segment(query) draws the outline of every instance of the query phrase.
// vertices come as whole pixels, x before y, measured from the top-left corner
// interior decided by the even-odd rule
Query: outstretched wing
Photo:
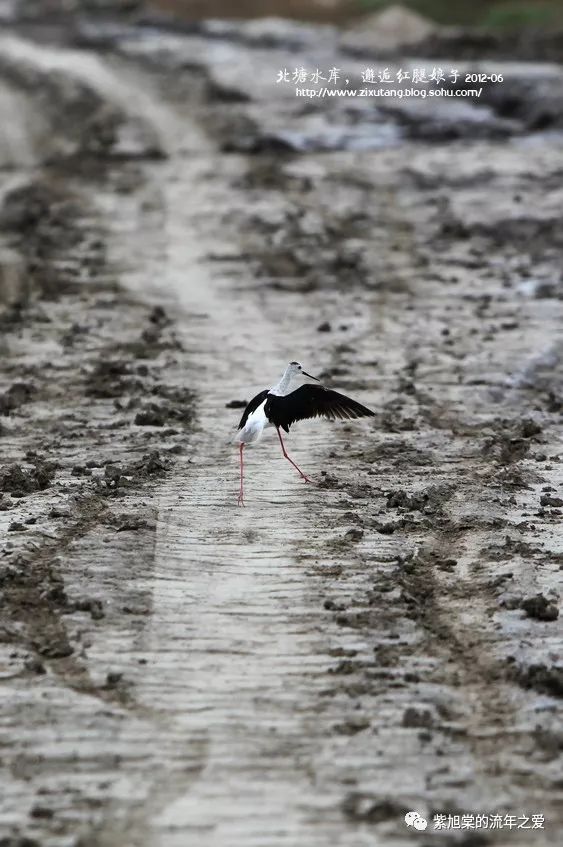
[[[242,429],[245,425],[250,414],[257,410],[265,399],[268,394],[268,389],[265,390],[256,395],[248,404],[245,409],[243,413],[242,417],[238,426],[238,430]]]
[[[375,416],[374,412],[356,401],[342,394],[319,385],[307,384],[284,396],[270,395],[265,406],[265,414],[271,422],[288,432],[290,425],[296,421],[318,417],[324,417],[332,420],[337,419],[351,419],[368,416]]]

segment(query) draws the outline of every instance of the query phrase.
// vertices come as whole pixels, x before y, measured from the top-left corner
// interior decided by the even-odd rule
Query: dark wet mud
[[[335,32],[288,24],[202,24],[193,32],[96,19],[12,24],[2,34],[0,168],[0,484],[3,735],[0,840],[8,845],[301,847],[414,843],[556,845],[561,841],[561,528],[562,332],[561,145],[556,66],[513,64],[506,70],[512,99],[492,89],[481,104],[453,101],[437,106],[299,100],[275,84],[277,69],[311,62],[358,71],[362,61],[339,49]],[[248,456],[246,509],[236,508],[237,454],[226,442],[244,401],[277,377],[284,362],[292,358],[377,411],[373,421],[295,426],[288,441],[291,453],[318,485],[303,485],[269,436]],[[545,815],[544,829],[408,830],[402,818],[411,808],[425,815]]]

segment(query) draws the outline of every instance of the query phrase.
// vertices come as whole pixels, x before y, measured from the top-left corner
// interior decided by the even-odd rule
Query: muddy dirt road
[[[361,847],[375,844],[552,845],[561,843],[561,625],[562,390],[561,67],[511,64],[505,96],[491,91],[479,105],[460,100],[438,105],[300,101],[274,81],[278,67],[341,65],[350,74],[366,64],[340,51],[333,31],[279,23],[204,25],[192,33],[76,19],[71,27],[30,23],[5,28],[0,42],[0,252],[1,284],[0,463],[2,722],[0,844],[75,847]],[[303,486],[269,436],[247,458],[247,508],[236,508],[237,452],[226,440],[241,411],[230,407],[274,381],[290,358],[378,411],[373,421],[295,426],[289,441],[294,457],[319,483]],[[402,818],[412,808],[424,815],[503,815],[503,826],[412,832]]]

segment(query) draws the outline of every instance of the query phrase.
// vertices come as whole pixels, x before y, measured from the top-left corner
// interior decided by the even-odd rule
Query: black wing
[[[248,404],[245,409],[239,424],[238,430],[242,429],[245,425],[249,415],[257,409],[265,399],[268,394],[268,389],[265,390],[256,395]]]
[[[270,395],[265,406],[265,413],[270,422],[288,432],[291,424],[299,420],[323,417],[330,419],[352,419],[367,416],[375,416],[374,412],[356,401],[342,394],[319,385],[307,384],[284,396]]]

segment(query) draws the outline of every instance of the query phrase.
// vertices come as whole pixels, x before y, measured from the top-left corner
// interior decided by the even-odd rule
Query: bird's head
[[[286,369],[286,374],[291,383],[296,384],[303,384],[310,380],[319,382],[320,380],[304,371],[301,364],[295,361],[289,363]]]

